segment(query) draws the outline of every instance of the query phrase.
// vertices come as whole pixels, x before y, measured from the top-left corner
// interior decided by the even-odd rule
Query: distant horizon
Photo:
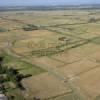
[[[9,6],[51,6],[64,5],[86,5],[93,4],[91,5],[96,4],[100,4],[100,0],[1,0],[3,1],[0,0],[0,7]]]
[[[52,5],[0,5],[0,7],[32,7],[30,6],[37,7],[42,7],[43,6],[43,7],[56,6],[82,6],[95,5],[100,5],[100,2],[99,4],[95,3],[96,4],[62,4]]]

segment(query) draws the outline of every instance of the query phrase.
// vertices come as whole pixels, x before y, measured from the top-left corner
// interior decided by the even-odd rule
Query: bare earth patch
[[[52,98],[52,97],[61,95],[66,94],[71,92],[71,90],[67,85],[66,83],[66,85],[58,79],[52,75],[48,73],[44,73],[46,74],[41,74],[37,76],[28,78],[23,80],[23,85],[24,85],[26,89],[28,89],[29,92],[30,90],[33,97],[38,97],[42,99],[48,98]]]

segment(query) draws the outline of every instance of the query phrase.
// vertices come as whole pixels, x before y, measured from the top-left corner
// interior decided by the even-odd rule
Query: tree
[[[2,66],[3,58],[4,57],[0,57],[0,68]]]

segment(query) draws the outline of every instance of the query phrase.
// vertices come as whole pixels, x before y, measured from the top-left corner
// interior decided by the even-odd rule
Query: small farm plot
[[[30,96],[35,97],[37,97],[41,99],[42,100],[51,98],[58,97],[61,95],[67,94],[66,95],[68,94],[66,93],[71,93],[72,91],[68,85],[66,83],[66,87],[65,84],[62,82],[58,80],[60,79],[58,79],[52,75],[48,73],[44,73],[46,74],[43,74],[33,77],[28,78],[23,80],[22,82],[23,84],[26,88],[27,91],[27,88],[29,92],[30,90]]]
[[[99,51],[92,53],[94,54],[89,55],[88,57],[98,63],[100,63],[100,51],[99,53],[100,50],[97,50]]]
[[[5,32],[14,30],[18,30],[22,28],[21,27],[25,24],[19,22],[18,23],[16,18],[15,22],[13,19],[6,18],[2,18],[2,20],[0,24],[0,28],[1,26],[2,28]]]
[[[75,80],[76,85],[80,88],[80,92],[84,94],[89,98],[92,100],[95,100],[97,96],[98,97],[100,94],[100,90],[99,83],[100,83],[99,79],[100,75],[100,67],[98,66],[100,66],[99,64],[96,68],[85,73],[80,75],[78,79]]]
[[[9,32],[3,32],[5,33],[0,33],[0,42],[6,42],[10,39],[11,35]]]
[[[77,76],[83,73],[85,73],[90,70],[95,68],[96,66],[97,68],[98,62],[97,64],[94,60],[94,62],[89,60],[85,58],[84,57],[81,61],[75,62],[71,64],[66,64],[66,65],[61,67],[59,70],[67,76],[70,76],[68,77],[73,76],[71,77],[76,76]]]
[[[0,44],[0,50],[2,50],[6,47],[6,43],[2,42]]]
[[[10,66],[12,68],[19,70],[19,72],[23,74],[24,75],[28,74],[33,75],[35,75],[46,72],[46,71],[38,66],[37,66],[33,64],[33,65],[22,60],[17,58],[15,58],[12,56],[5,54],[4,65],[6,66]]]
[[[50,58],[48,57],[41,57],[39,58],[35,58],[31,59],[34,63],[48,68],[58,68],[58,67],[63,65],[65,63],[63,61],[59,61],[58,59],[58,61]]]
[[[75,48],[75,51],[72,49],[73,50],[62,52],[64,53],[61,53],[51,56],[52,59],[55,60],[61,61],[65,63],[66,64],[70,64],[74,62],[76,62],[82,59],[82,58],[81,54],[75,52],[77,50]]]
[[[73,59],[73,62],[75,59],[72,58],[75,58],[76,57],[77,59],[81,59],[85,57],[88,58],[92,60],[92,58],[88,56],[91,56],[96,53],[95,53],[100,51],[100,46],[91,42],[89,42],[83,45],[81,45],[75,48],[69,49],[69,50],[60,54],[60,53],[58,55],[53,56],[55,58],[60,60],[62,60],[62,59],[67,62],[69,57],[70,58]],[[90,51],[90,48],[92,48]],[[64,58],[66,58],[64,59]],[[94,48],[93,48],[94,47]],[[60,58],[61,58],[61,59]],[[67,60],[66,60],[67,59]],[[70,63],[70,62],[69,62]]]
[[[88,24],[84,23],[77,23],[75,24],[70,24],[66,25],[68,24],[62,25],[60,25],[55,27],[51,27],[51,29],[53,29],[60,31],[58,32],[68,33],[69,31],[70,35],[74,35],[79,36],[77,35],[85,34],[87,32],[87,28]],[[84,24],[85,24],[85,25],[84,26]],[[58,29],[56,29],[56,28],[57,28]]]
[[[73,51],[74,53],[74,49],[75,51],[76,52],[80,54],[80,55],[84,55],[83,56],[88,58],[90,56],[95,53],[100,51],[100,46],[96,44],[92,43],[92,41],[88,43],[87,44],[82,46],[78,48],[76,48],[76,50],[74,48]],[[91,50],[89,49],[92,48]],[[90,59],[91,59],[91,58],[90,57]]]
[[[63,95],[56,97],[55,97],[49,100],[69,100],[78,99],[76,97],[78,96],[74,95],[72,94],[74,93],[71,93]]]

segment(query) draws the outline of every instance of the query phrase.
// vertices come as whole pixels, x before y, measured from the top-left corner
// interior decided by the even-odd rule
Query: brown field
[[[19,70],[19,73],[26,75],[32,75],[31,77],[25,78],[21,81],[26,90],[22,91],[20,89],[21,95],[26,100],[33,100],[34,97],[38,97],[42,100],[99,100],[100,92],[100,83],[99,79],[100,75],[100,67],[99,69],[100,63],[100,10],[61,10],[63,11],[57,10],[59,11],[16,11],[0,12],[0,54],[5,55],[5,59],[4,63],[8,66]],[[10,90],[6,93],[10,94],[15,93],[19,91],[19,89],[14,90]],[[37,29],[32,29],[33,27],[37,27]],[[28,28],[30,30],[24,30]]]
[[[58,81],[60,80],[56,78],[52,75],[48,73],[44,73],[46,74],[41,74],[35,77],[32,77],[28,79],[23,80],[23,84],[25,84],[26,89],[29,89],[26,91],[30,91],[32,93],[30,95],[34,94],[34,96],[38,97],[44,100],[45,99],[52,98],[56,96],[67,94],[72,92],[72,91],[68,86],[63,83],[64,82]]]
[[[65,63],[63,62],[58,60],[58,61],[52,59],[48,57],[42,57],[40,58],[35,58],[31,59],[33,60],[33,63],[37,63],[42,66],[45,66],[51,68],[56,68],[63,65]]]
[[[61,66],[60,71],[62,71],[66,76],[77,76],[90,70],[96,67],[97,67],[98,63],[97,63],[94,61],[89,60],[85,58],[82,59],[82,60],[74,63],[65,65],[66,66]],[[84,67],[79,67],[82,66]],[[67,74],[68,75],[66,75],[66,74]]]
[[[84,95],[85,94],[89,99],[90,100],[95,100],[95,96],[96,97],[100,94],[100,90],[99,86],[100,80],[99,82],[100,72],[99,74],[100,70],[99,66],[100,66],[99,64],[95,69],[89,71],[84,74],[80,75],[75,81],[76,85],[79,86],[81,93],[82,91]]]

